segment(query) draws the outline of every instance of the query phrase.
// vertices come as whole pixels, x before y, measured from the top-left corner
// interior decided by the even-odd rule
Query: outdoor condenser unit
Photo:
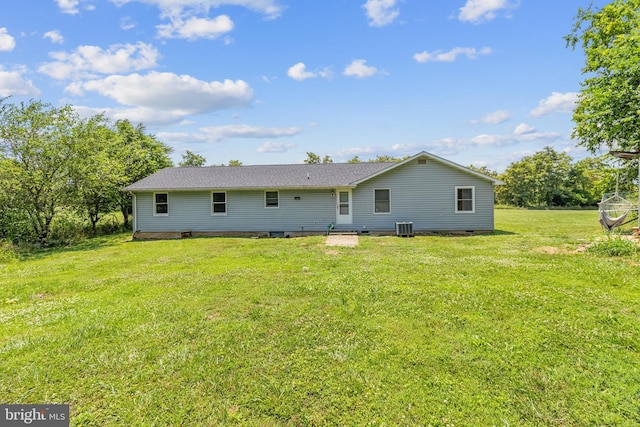
[[[412,237],[414,236],[413,227],[413,222],[396,222],[396,232],[397,236],[408,237]]]

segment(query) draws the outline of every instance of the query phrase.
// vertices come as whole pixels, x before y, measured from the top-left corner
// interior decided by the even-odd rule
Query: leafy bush
[[[624,238],[619,235],[609,235],[606,239],[596,242],[588,248],[588,252],[600,255],[613,256],[630,256],[638,252],[638,243]]]
[[[51,229],[51,233],[47,241],[47,246],[65,246],[75,244],[79,242],[85,238],[84,225],[84,220],[70,210],[60,210],[56,215],[52,223]]]
[[[109,214],[100,219],[96,226],[96,235],[108,235],[123,231],[123,228],[122,224],[119,220],[114,214]]]
[[[10,243],[5,241],[0,240],[0,263],[6,263],[11,261],[16,258],[15,250],[14,246]]]

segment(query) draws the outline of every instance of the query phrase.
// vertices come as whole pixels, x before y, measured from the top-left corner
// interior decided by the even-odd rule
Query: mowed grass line
[[[293,239],[189,239],[174,241],[131,242],[129,236],[93,240],[78,248],[37,252],[0,265],[0,403],[71,403],[73,425],[563,425],[637,425],[640,421],[639,287],[639,256],[612,258],[574,251],[601,234],[594,211],[541,211],[497,210],[495,235],[463,237],[362,237],[356,248],[327,247],[322,236]]]

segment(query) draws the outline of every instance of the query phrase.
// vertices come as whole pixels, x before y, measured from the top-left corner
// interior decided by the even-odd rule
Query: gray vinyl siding
[[[359,230],[365,227],[370,230],[395,230],[395,222],[411,221],[415,231],[479,230],[494,230],[494,196],[492,183],[463,171],[432,160],[427,160],[426,164],[419,164],[415,160],[358,185],[353,191],[353,223]],[[475,187],[475,212],[456,213],[456,195],[455,188],[463,186]],[[390,214],[374,214],[374,189],[390,189]]]
[[[352,189],[352,224],[336,225],[336,230],[350,230],[393,231],[396,222],[411,221],[414,225],[414,231],[429,231],[466,230],[481,231],[494,229],[494,195],[492,182],[460,169],[429,158],[425,164],[419,164],[417,160],[410,161],[363,182]],[[336,195],[331,194],[340,188],[317,189],[279,190],[279,208],[265,208],[265,192],[261,190],[231,190],[222,188],[217,191],[226,191],[226,216],[211,215],[211,191],[168,191],[169,214],[165,216],[153,216],[153,191],[135,191],[136,232],[178,232],[188,230],[195,232],[235,232],[304,231],[326,231],[329,224],[336,222]],[[456,187],[474,187],[475,212],[456,212]],[[374,214],[374,189],[388,189],[390,193],[390,213]]]
[[[211,191],[169,191],[169,216],[153,216],[153,192],[136,192],[137,231],[146,232],[176,232],[188,230],[196,232],[217,232],[232,231],[255,232],[284,231],[306,231],[325,231],[329,223],[335,222],[335,198],[331,196],[331,190],[279,190],[279,208],[265,208],[265,193],[260,190],[234,191],[226,190],[227,212],[225,216],[211,215]],[[294,200],[298,196],[301,200]]]

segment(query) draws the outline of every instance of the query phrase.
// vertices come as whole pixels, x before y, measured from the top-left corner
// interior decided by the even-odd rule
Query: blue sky
[[[302,163],[308,151],[342,162],[357,156],[363,161],[383,154],[398,157],[426,151],[464,165],[485,166],[501,172],[510,164],[549,145],[578,159],[587,155],[571,138],[571,113],[582,79],[583,53],[566,48],[563,37],[570,32],[578,7],[589,7],[589,0],[62,0],[41,0],[34,2],[6,1],[0,7],[0,97],[13,96],[11,103],[37,98],[55,105],[72,104],[83,117],[103,112],[110,118],[144,123],[150,133],[174,148],[173,158],[177,163],[186,149],[205,156],[208,164],[221,164],[233,159],[248,164]],[[608,2],[594,1],[599,8]]]

